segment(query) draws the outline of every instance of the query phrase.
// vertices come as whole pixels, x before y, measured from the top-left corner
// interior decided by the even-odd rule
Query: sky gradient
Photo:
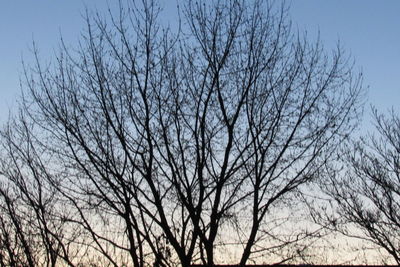
[[[306,31],[310,39],[314,39],[319,34],[322,42],[328,51],[334,48],[339,40],[342,47],[355,59],[355,68],[362,70],[364,77],[364,86],[368,88],[368,97],[363,127],[368,128],[371,122],[369,105],[375,105],[382,113],[392,108],[400,112],[400,40],[400,1],[396,0],[375,1],[369,0],[293,0],[288,2],[294,29],[302,32]],[[79,39],[80,33],[86,27],[82,16],[85,12],[85,7],[92,11],[95,7],[102,13],[107,12],[108,2],[115,6],[116,1],[106,0],[74,0],[62,1],[46,0],[28,1],[21,0],[17,1],[2,1],[0,7],[0,124],[6,123],[9,110],[15,112],[21,91],[19,81],[23,71],[22,64],[22,58],[28,65],[33,63],[31,49],[33,40],[39,49],[41,59],[49,62],[58,49],[61,35],[66,43],[72,47],[76,45]],[[174,8],[166,6],[166,16],[174,19],[174,14],[168,11]],[[171,0],[171,5],[175,5],[176,1]]]

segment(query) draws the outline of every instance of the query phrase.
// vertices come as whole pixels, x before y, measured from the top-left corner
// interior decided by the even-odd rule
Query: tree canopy
[[[329,160],[342,141],[347,139],[358,122],[363,91],[360,74],[354,71],[350,61],[340,48],[327,54],[319,41],[311,42],[304,36],[293,32],[286,8],[264,0],[184,1],[181,10],[182,19],[179,29],[168,29],[158,22],[162,13],[157,1],[129,1],[107,20],[96,14],[87,16],[87,26],[79,46],[73,50],[64,44],[50,65],[41,64],[39,52],[35,52],[37,62],[31,66],[26,66],[24,93],[20,112],[1,132],[2,155],[1,164],[0,208],[5,215],[0,220],[1,248],[0,261],[4,264],[55,266],[61,264],[72,266],[188,266],[195,262],[210,266],[221,260],[221,251],[233,251],[232,263],[244,264],[260,257],[274,256],[277,261],[294,260],[301,255],[313,233],[307,232],[284,233],[275,220],[282,215],[284,222],[291,218],[284,210],[296,204],[304,186],[315,179],[321,167]]]

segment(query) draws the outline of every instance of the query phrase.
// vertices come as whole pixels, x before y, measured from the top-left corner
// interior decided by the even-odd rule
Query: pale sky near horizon
[[[370,112],[369,105],[373,105],[383,112],[391,108],[400,111],[400,0],[388,0],[382,1],[372,0],[292,0],[287,2],[291,5],[290,12],[294,29],[307,32],[310,38],[314,38],[319,32],[321,41],[328,50],[332,49],[339,39],[342,46],[355,59],[355,67],[362,70],[364,75],[364,85],[369,88],[364,124],[367,128],[371,120],[368,115]],[[15,112],[19,96],[21,91],[19,81],[22,74],[22,57],[27,64],[33,64],[30,48],[34,39],[40,51],[40,55],[46,60],[50,60],[57,50],[61,34],[67,44],[73,46],[77,43],[80,33],[84,29],[85,25],[82,15],[85,11],[85,6],[89,9],[97,8],[100,13],[107,13],[107,3],[114,4],[118,1],[106,0],[70,0],[66,1],[44,0],[15,0],[13,1],[0,1],[0,125],[6,122],[8,115],[8,110]],[[165,1],[168,10],[168,4],[176,6],[176,0]],[[174,16],[167,12],[167,16]]]

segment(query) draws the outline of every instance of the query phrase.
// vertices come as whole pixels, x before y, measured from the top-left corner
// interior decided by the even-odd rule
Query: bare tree
[[[79,237],[56,240],[62,245],[68,240],[86,256],[110,265],[157,266],[189,265],[198,262],[211,266],[220,259],[219,248],[230,248],[241,255],[233,260],[242,266],[248,261],[298,242],[313,233],[282,234],[271,227],[280,215],[286,220],[291,216],[281,211],[294,204],[304,185],[313,180],[319,168],[328,161],[340,142],[348,137],[357,122],[362,89],[360,75],[355,73],[340,48],[327,55],[318,41],[312,45],[306,38],[292,33],[285,6],[277,7],[266,1],[188,1],[184,3],[182,25],[175,33],[157,23],[161,10],[154,1],[131,2],[119,8],[120,14],[107,20],[98,15],[87,17],[87,31],[77,52],[63,46],[53,65],[44,68],[37,51],[37,66],[26,70],[26,91],[22,112],[35,128],[35,133],[28,128],[19,135],[22,144],[29,141],[21,137],[31,134],[30,144],[37,152],[33,158],[43,163],[31,166],[41,174],[38,181],[49,185],[42,190],[58,197],[52,200],[57,215],[69,211],[62,219],[69,225],[64,230],[77,229]],[[72,254],[57,251],[57,255],[69,260],[70,264],[78,264]],[[292,260],[297,253],[289,253],[279,261]],[[28,148],[18,145],[22,149],[8,152],[25,154]],[[23,179],[37,179],[28,172]],[[305,247],[298,247],[298,256]]]
[[[1,246],[0,259],[1,266],[56,266],[61,260],[68,265],[72,265],[71,258],[76,255],[76,251],[69,247],[76,233],[68,236],[65,230],[68,213],[67,209],[61,209],[57,191],[47,183],[51,168],[46,165],[48,159],[42,151],[36,150],[36,142],[40,141],[35,139],[33,128],[21,117],[18,125],[16,124],[10,125],[2,131],[2,158],[0,166],[0,174],[3,178],[0,183],[0,207],[2,214],[0,221]]]
[[[375,108],[373,114],[376,129],[375,134],[371,134],[353,143],[345,153],[346,171],[332,176],[327,188],[328,193],[335,201],[333,205],[333,214],[324,217],[329,220],[331,228],[347,236],[367,241],[374,245],[374,249],[382,249],[388,253],[396,263],[400,265],[400,118],[394,111],[386,115],[379,114]]]

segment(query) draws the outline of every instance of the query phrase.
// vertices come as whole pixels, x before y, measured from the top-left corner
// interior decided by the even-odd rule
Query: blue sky
[[[319,31],[322,42],[327,49],[333,46],[339,41],[345,49],[355,59],[356,67],[362,70],[364,78],[364,84],[368,89],[368,101],[364,118],[364,127],[369,127],[371,121],[369,104],[378,108],[381,112],[385,112],[392,108],[400,113],[400,1],[396,0],[375,1],[369,0],[291,0],[291,11],[293,23],[300,29],[306,30],[311,35],[315,35]]]
[[[311,38],[315,38],[319,31],[322,42],[328,50],[333,48],[339,39],[346,51],[350,53],[355,60],[357,68],[362,70],[364,74],[364,85],[369,87],[368,104],[374,105],[383,112],[391,108],[400,111],[400,1],[396,0],[375,1],[366,0],[288,0],[291,7],[290,12],[293,22],[293,26],[301,31],[306,31]],[[74,46],[79,39],[80,31],[84,29],[84,23],[82,16],[85,10],[85,6],[92,10],[95,6],[100,12],[106,12],[108,2],[114,4],[118,1],[106,0],[34,0],[18,0],[16,1],[1,1],[0,6],[0,124],[4,123],[8,116],[8,109],[15,110],[20,92],[19,78],[22,73],[22,57],[28,65],[33,62],[30,49],[33,39],[37,43],[41,57],[46,60],[50,60],[59,45],[59,41],[61,34],[68,45]],[[364,123],[368,127],[370,120],[368,116],[369,110],[368,105]],[[175,6],[175,0],[165,1]]]

